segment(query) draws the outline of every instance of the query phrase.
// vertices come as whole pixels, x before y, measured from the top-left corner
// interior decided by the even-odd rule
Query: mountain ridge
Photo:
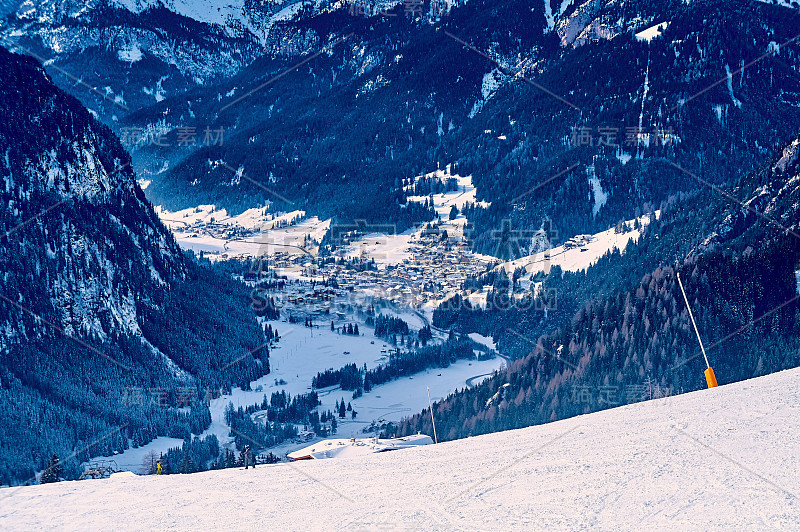
[[[42,67],[35,60],[0,49],[0,113],[5,119],[0,126],[0,145],[6,147],[0,163],[0,272],[0,408],[6,413],[0,423],[0,480],[2,484],[26,482],[55,450],[71,459],[65,464],[71,476],[79,475],[79,461],[141,445],[160,435],[180,437],[202,432],[210,422],[209,410],[197,401],[203,390],[247,383],[270,371],[265,335],[250,309],[246,287],[186,256],[160,221],[135,180],[129,157],[116,137],[73,98],[54,86]],[[161,391],[171,397],[186,388],[194,406],[186,411],[151,403],[132,408],[123,399],[131,388]],[[197,335],[206,326],[218,334]],[[164,327],[170,320],[186,327]],[[88,446],[104,433],[112,436]]]

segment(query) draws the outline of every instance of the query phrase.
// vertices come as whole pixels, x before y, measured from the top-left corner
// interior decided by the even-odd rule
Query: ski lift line
[[[710,366],[695,320],[686,294],[680,276],[679,272],[676,272],[676,276],[679,285],[692,323],[704,358],[708,369]]]
[[[430,391],[429,387],[425,387],[427,388],[427,393],[429,402],[429,406],[433,428],[435,444],[438,444],[438,439],[435,425],[435,421],[433,413],[432,405],[430,395]]]

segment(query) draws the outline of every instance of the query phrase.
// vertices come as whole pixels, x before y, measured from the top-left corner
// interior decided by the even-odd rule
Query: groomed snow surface
[[[13,488],[0,491],[0,530],[27,530],[56,527],[65,529],[186,530],[228,529],[245,530],[796,530],[800,521],[800,368],[726,386],[627,406],[544,425],[416,448],[360,457],[290,463],[186,475],[138,477],[126,472],[107,479]]]

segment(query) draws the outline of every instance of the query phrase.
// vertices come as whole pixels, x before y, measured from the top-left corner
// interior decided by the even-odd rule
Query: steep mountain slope
[[[56,321],[63,324],[68,332],[106,338],[114,329],[129,334],[140,334],[135,318],[137,301],[149,299],[150,293],[186,277],[186,265],[175,241],[159,222],[134,180],[129,157],[109,131],[94,120],[74,100],[66,97],[51,85],[45,74],[30,61],[22,61],[2,50],[5,76],[2,80],[4,122],[1,133],[5,149],[3,166],[4,192],[3,227],[10,232],[4,238],[4,286],[13,293],[38,292],[44,287],[48,297],[61,314]],[[22,329],[24,324],[17,322],[8,325]],[[1,341],[5,344],[11,339],[7,334]],[[14,259],[21,259],[16,267],[11,266]]]
[[[563,9],[509,0],[498,3],[479,0],[456,6],[439,19],[408,15],[399,5],[386,16],[353,17],[345,7],[275,24],[272,31],[294,43],[305,43],[304,53],[264,56],[227,82],[163,102],[131,116],[125,126],[163,133],[170,147],[140,146],[133,153],[138,168],[149,168],[153,182],[147,193],[155,202],[177,208],[210,201],[238,211],[256,202],[289,200],[327,216],[397,222],[404,214],[402,180],[453,162],[462,175],[472,174],[480,198],[493,204],[488,210],[469,210],[477,250],[489,253],[496,247],[491,235],[507,218],[516,229],[538,229],[549,218],[562,237],[605,229],[676,194],[699,189],[698,182],[669,164],[674,161],[713,183],[732,183],[784,143],[800,126],[800,58],[794,45],[796,13],[784,7],[739,0],[728,2],[590,2],[571,4]],[[200,132],[208,125],[226,128],[225,145],[175,148],[182,127]],[[670,22],[649,41],[635,35],[660,22]],[[246,184],[233,175],[238,171],[249,178]]]
[[[4,117],[0,129],[0,177],[2,204],[0,211],[0,400],[0,483],[23,482],[56,450],[64,456],[79,454],[83,458],[126,448],[130,438],[140,445],[160,434],[182,436],[201,431],[209,421],[208,411],[199,405],[189,413],[155,403],[128,406],[121,400],[128,389],[161,390],[171,399],[182,388],[193,402],[201,388],[242,384],[268,372],[267,348],[246,354],[264,345],[264,336],[248,307],[245,288],[185,258],[170,233],[159,221],[135,180],[129,157],[113,134],[96,120],[77,101],[56,88],[38,63],[0,48],[0,116]],[[103,434],[110,434],[94,447],[83,448]]]
[[[154,202],[176,208],[200,201],[213,201],[235,210],[252,206],[255,201],[271,200],[286,205],[281,198],[314,207],[320,214],[403,222],[408,213],[399,181],[447,159],[440,151],[443,137],[452,133],[454,116],[465,116],[473,104],[471,92],[479,93],[483,72],[473,68],[480,56],[468,57],[466,61],[452,61],[452,42],[438,29],[421,20],[406,17],[400,5],[392,17],[362,18],[350,16],[344,8],[303,20],[283,24],[285,33],[302,34],[315,52],[275,58],[264,56],[224,85],[170,100],[131,116],[126,125],[146,129],[154,122],[171,134],[167,143],[175,147],[180,127],[202,131],[207,124],[226,128],[225,144],[199,147],[195,153],[185,146],[179,152],[187,155],[164,175],[154,176],[148,193]],[[501,19],[486,39],[497,37],[506,50],[521,34],[524,47],[535,46],[549,38],[531,28],[544,27],[544,16],[535,11],[515,19]],[[172,162],[174,149],[146,146],[133,154],[155,171],[161,171],[165,160]],[[477,7],[451,14],[471,28]],[[235,179],[234,172],[238,169],[258,184]],[[279,195],[265,191],[260,184]]]
[[[800,422],[796,409],[800,396],[800,370],[791,370],[741,383],[665,399],[650,401],[546,425],[417,448],[350,458],[319,460],[186,475],[137,477],[127,473],[101,481],[70,482],[10,489],[0,508],[0,526],[7,530],[29,530],[57,523],[76,523],[91,529],[123,528],[137,530],[160,528],[251,528],[255,522],[270,529],[445,530],[642,530],[739,530],[792,529],[800,519]]]
[[[494,247],[491,234],[504,218],[519,229],[538,228],[544,219],[550,219],[562,238],[599,231],[659,204],[672,194],[700,189],[702,185],[670,164],[676,163],[712,183],[731,183],[752,170],[796,133],[800,123],[797,93],[800,58],[792,40],[796,35],[797,13],[780,7],[736,1],[732,2],[696,2],[676,6],[664,1],[650,4],[665,8],[649,22],[671,22],[658,37],[648,42],[636,39],[632,23],[610,40],[598,38],[581,46],[564,46],[557,61],[545,67],[546,77],[531,77],[579,109],[560,102],[536,88],[520,82],[503,86],[489,99],[454,144],[461,173],[473,173],[473,183],[493,205],[489,211],[474,213],[476,248],[487,253]],[[648,13],[636,3],[625,2],[610,18],[633,21],[637,12]]]

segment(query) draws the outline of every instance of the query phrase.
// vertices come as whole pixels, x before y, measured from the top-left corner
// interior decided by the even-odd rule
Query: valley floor
[[[0,492],[0,530],[25,530],[56,527],[64,529],[185,530],[215,529],[256,530],[586,530],[796,530],[800,519],[800,368],[722,387],[640,403],[544,425],[429,446],[362,457],[278,464],[245,471],[234,469],[187,475],[138,477],[126,472],[107,479],[5,489]]]

